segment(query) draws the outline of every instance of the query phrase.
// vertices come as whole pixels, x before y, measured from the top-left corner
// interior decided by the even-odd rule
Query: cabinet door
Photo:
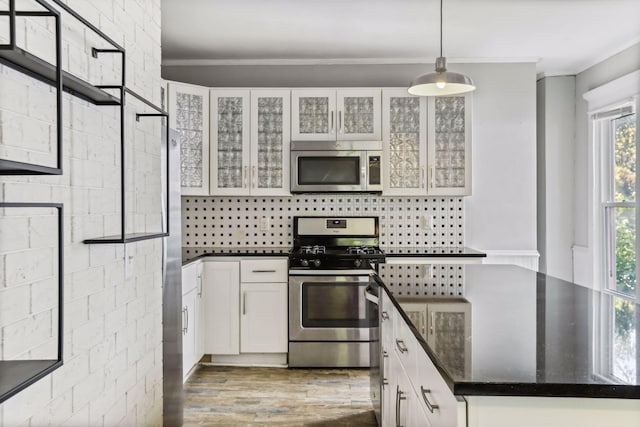
[[[429,134],[429,184],[428,193],[432,195],[471,195],[471,128],[472,94],[429,98],[429,116],[428,120]]]
[[[382,133],[384,156],[388,166],[384,168],[383,195],[426,195],[427,139],[427,100],[423,97],[410,96],[405,89],[393,89],[382,91]]]
[[[427,303],[406,303],[402,302],[401,305],[405,313],[409,318],[414,326],[416,327],[422,336],[426,339],[427,331]]]
[[[240,349],[239,340],[240,333],[239,328],[239,261],[209,261],[204,263],[203,301],[204,307],[205,328],[204,349],[206,354],[225,354],[230,355],[239,354]]]
[[[240,338],[241,344],[240,348],[242,353],[286,353],[288,349],[287,323],[288,319],[287,304],[287,283],[241,283],[241,325]]]
[[[341,89],[337,91],[337,140],[380,140],[381,136],[381,93],[380,89]]]
[[[420,368],[417,374],[411,378],[417,398],[417,408],[416,412],[427,416],[432,427],[448,427],[458,425],[458,421],[463,421],[466,417],[458,418],[458,414],[459,410],[456,398],[427,354],[423,352],[418,356],[418,364]]]
[[[445,364],[448,371],[455,377],[462,377],[470,375],[471,365],[471,305],[467,302],[455,302],[453,303],[429,303],[427,307],[428,325],[427,343]]]
[[[203,263],[199,261],[196,265],[196,282],[195,319],[195,356],[198,361],[203,357],[205,353],[204,349],[205,329],[206,322],[205,317],[205,309],[203,297]]]
[[[194,289],[183,295],[182,300],[182,328],[183,340],[182,344],[183,350],[183,379],[186,379],[188,374],[197,361],[196,357],[195,340],[195,328],[196,298],[197,291]]]
[[[231,90],[217,89],[211,91],[211,154],[210,158],[211,170],[210,191],[212,195],[250,195],[250,148],[250,98],[248,90]]]
[[[168,92],[167,105],[170,122],[170,127],[177,130],[179,134],[181,161],[180,167],[181,173],[181,187],[182,195],[209,195],[209,88],[173,82],[168,82]]]
[[[297,141],[336,141],[336,94],[334,89],[302,89],[300,90],[292,90],[291,95],[292,123],[292,140]]]
[[[290,195],[289,163],[290,143],[290,90],[253,90],[251,96],[251,195]]]

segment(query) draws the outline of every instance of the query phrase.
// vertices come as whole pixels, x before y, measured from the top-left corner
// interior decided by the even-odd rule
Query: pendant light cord
[[[443,0],[440,0],[440,57],[442,57],[443,47]]]

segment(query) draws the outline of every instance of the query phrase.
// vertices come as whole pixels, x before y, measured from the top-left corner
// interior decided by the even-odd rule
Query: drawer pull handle
[[[381,314],[381,318],[384,322],[384,320],[389,320],[389,316],[387,311],[382,311]]]
[[[399,351],[402,353],[408,352],[408,348],[406,346],[403,340],[396,339],[396,345]]]
[[[422,385],[420,388],[423,399],[428,408],[431,413],[435,413],[434,412],[435,409],[439,409],[439,405],[433,404],[428,400],[427,394],[428,394],[432,393],[430,389],[425,389]]]
[[[252,273],[276,273],[276,270],[252,270]]]
[[[396,397],[396,427],[403,427],[400,423],[401,413],[400,415],[401,407],[401,401],[407,399],[404,396],[405,393],[399,389],[399,386],[397,386]]]

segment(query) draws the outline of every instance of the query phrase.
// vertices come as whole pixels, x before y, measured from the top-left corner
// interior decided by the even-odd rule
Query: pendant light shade
[[[471,78],[463,74],[447,71],[446,66],[446,59],[442,54],[442,0],[440,2],[440,56],[436,59],[435,72],[424,74],[419,76],[412,81],[408,90],[409,94],[420,96],[438,96],[458,94],[469,92],[475,90],[475,86]]]

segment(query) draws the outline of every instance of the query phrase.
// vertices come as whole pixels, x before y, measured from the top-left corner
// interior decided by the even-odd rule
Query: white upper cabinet
[[[290,90],[251,90],[251,119],[250,123],[251,131],[251,154],[250,158],[251,168],[250,194],[271,196],[282,195],[290,195],[289,163],[290,149]]]
[[[167,108],[169,113],[170,122],[169,127],[178,130],[181,155],[181,190],[183,195],[209,195],[209,88],[182,83],[168,82]]]
[[[387,166],[384,173],[383,195],[431,195],[462,196],[471,194],[471,122],[472,94],[443,97],[415,97],[408,94],[404,88],[383,90],[382,102],[383,148]]]
[[[428,133],[429,185],[428,194],[433,195],[462,196],[471,194],[471,130],[472,94],[429,98]]]
[[[337,93],[337,140],[380,140],[381,136],[381,93],[380,89],[339,89]]]
[[[383,157],[387,162],[384,169],[383,193],[389,195],[426,195],[427,145],[427,98],[409,95],[405,88],[383,90],[382,97]]]
[[[289,195],[290,104],[290,90],[243,90],[217,89],[211,91],[211,180],[210,191],[211,195],[257,195],[278,196]]]
[[[292,112],[292,140],[297,141],[303,140],[312,141],[336,140],[336,97],[335,90],[331,89],[298,89],[291,92]]]
[[[215,195],[250,195],[250,90],[235,90],[217,89],[211,91],[211,116],[210,120],[211,134],[211,175],[210,194]]]
[[[324,141],[347,140],[379,140],[381,136],[380,117],[381,119],[380,89],[355,89],[298,89],[292,91],[292,139],[296,141]]]

